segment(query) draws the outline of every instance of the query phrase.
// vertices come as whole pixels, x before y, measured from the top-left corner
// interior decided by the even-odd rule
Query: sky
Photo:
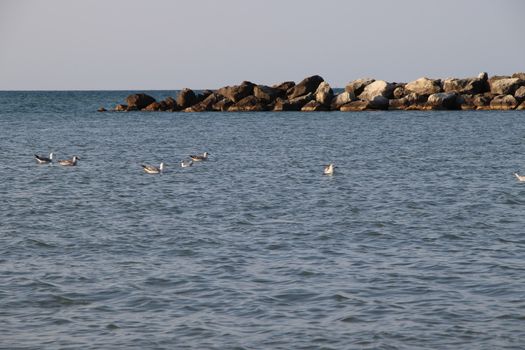
[[[0,90],[153,90],[190,88],[205,89],[237,84],[245,80],[270,85],[288,80],[299,81],[308,75],[319,74],[334,87],[343,87],[351,80],[367,77],[395,82],[406,82],[425,76],[436,78],[476,76],[481,70],[493,75],[525,71],[525,1],[521,0],[279,0],[196,0],[192,1],[164,0],[0,0]]]

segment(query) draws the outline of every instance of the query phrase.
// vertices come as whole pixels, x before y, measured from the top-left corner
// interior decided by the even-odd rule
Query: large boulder
[[[258,98],[262,100],[264,100],[268,102],[273,101],[277,98],[280,97],[284,97],[286,90],[283,93],[283,90],[278,88],[271,87],[264,85],[255,85],[253,91],[253,95]]]
[[[202,101],[194,105],[183,110],[185,112],[196,112],[213,111],[213,105],[217,103],[220,100],[224,98],[224,97],[216,93],[212,93],[208,96]]]
[[[230,107],[234,104],[231,100],[225,97],[213,104],[212,109],[216,111],[228,111]]]
[[[431,79],[423,77],[411,82],[410,82],[405,85],[405,90],[416,93],[420,95],[429,95],[441,92],[442,91],[441,84],[440,80]]]
[[[363,111],[369,108],[370,101],[361,100],[357,100],[348,103],[340,107],[340,111],[345,112]]]
[[[227,86],[219,89],[217,92],[219,94],[230,99],[231,100],[236,103],[248,96],[253,95],[255,84],[248,81],[244,81],[239,85],[231,86]]]
[[[455,92],[459,94],[479,94],[488,91],[488,86],[487,81],[480,78],[468,78],[462,79],[452,78],[448,78],[443,81],[443,91],[448,93],[449,92]]]
[[[525,81],[518,78],[507,78],[495,79],[491,78],[489,81],[490,87],[490,92],[497,95],[513,95],[520,86],[525,85]]]
[[[140,110],[145,111],[161,111],[162,109],[161,104],[158,102],[154,102],[150,104],[142,109]]]
[[[187,108],[197,103],[197,97],[194,91],[190,89],[186,88],[182,90],[181,90],[177,97],[176,102],[178,108],[183,109]]]
[[[309,112],[316,111],[326,111],[327,109],[327,107],[319,102],[315,100],[311,100],[311,101],[304,105],[301,109],[301,111],[305,111]]]
[[[519,102],[524,101],[525,101],[525,86],[522,86],[518,88],[514,94],[514,96]]]
[[[291,81],[288,81],[273,85],[272,87],[280,90],[284,92],[285,93],[291,89],[295,86],[295,82]]]
[[[292,88],[288,92],[288,99],[291,100],[298,97],[307,95],[310,93],[314,94],[318,87],[324,80],[323,78],[318,75],[314,75],[306,78]]]
[[[407,97],[403,97],[399,98],[391,99],[389,101],[388,109],[393,110],[404,110],[410,105],[410,101],[409,100]]]
[[[332,99],[330,107],[331,110],[338,110],[344,105],[352,101],[356,100],[356,97],[353,92],[349,92],[345,91],[337,95]]]
[[[384,96],[378,95],[369,100],[369,104],[368,109],[387,110],[389,107],[389,100],[388,98]]]
[[[523,80],[525,80],[525,73],[523,72],[519,72],[512,74],[512,78],[517,78]]]
[[[247,96],[230,107],[229,107],[228,111],[266,111],[267,107],[265,101],[256,97],[252,95],[248,95],[250,96]]]
[[[134,94],[130,95],[126,98],[126,102],[129,107],[134,106],[139,110],[144,108],[156,101],[154,98],[148,95],[143,93],[138,93],[140,94]]]
[[[375,99],[376,97],[381,96],[387,98],[391,98],[393,91],[395,87],[395,84],[389,83],[383,80],[377,80],[372,83],[368,84],[363,91],[358,97],[363,100],[367,100],[371,101]]]
[[[392,94],[394,99],[399,99],[405,96],[406,94],[406,92],[404,84],[402,85],[398,84],[394,90]]]
[[[368,78],[360,78],[362,79],[357,79],[351,82],[346,85],[345,90],[346,92],[350,92],[357,96],[362,93],[366,86],[376,81],[374,80],[376,79]]]
[[[320,104],[324,106],[330,106],[330,104],[333,98],[334,94],[332,89],[328,83],[323,81],[318,87],[315,92],[315,100]]]
[[[165,107],[164,111],[165,110],[168,110],[175,111],[179,109],[177,103],[175,99],[171,97],[167,97],[162,101],[161,102]]]
[[[490,108],[496,110],[510,110],[515,109],[518,105],[518,101],[511,95],[499,95],[495,97],[494,97],[490,103]]]
[[[516,106],[516,110],[525,110],[525,102],[522,102],[517,108]]]
[[[309,93],[309,94],[292,99],[289,100],[277,99],[274,108],[275,111],[300,111],[303,106],[309,102],[314,99],[314,97],[313,93]]]
[[[427,106],[431,109],[457,109],[457,94],[448,92],[449,93],[436,93],[429,96],[427,102]]]

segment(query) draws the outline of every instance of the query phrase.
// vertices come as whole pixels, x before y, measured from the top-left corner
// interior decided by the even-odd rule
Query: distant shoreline
[[[204,90],[199,93],[187,88],[180,91],[176,97],[169,97],[159,102],[153,97],[144,93],[137,93],[128,96],[124,104],[118,104],[108,111],[120,112],[135,111],[153,112],[157,111],[172,112],[211,112],[300,111],[308,112],[323,111],[339,111],[346,112],[376,110],[525,110],[525,73],[517,73],[507,76],[494,76],[489,78],[488,73],[482,72],[477,77],[463,78],[432,79],[424,77],[408,83],[399,83],[367,78],[354,80],[347,84],[342,93],[335,94],[329,84],[319,75],[310,76],[297,83],[289,81],[271,86],[260,85],[245,81],[238,85],[226,86],[216,90]],[[100,107],[98,112],[107,112],[106,107]]]

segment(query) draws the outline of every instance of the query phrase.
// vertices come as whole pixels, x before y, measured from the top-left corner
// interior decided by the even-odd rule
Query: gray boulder
[[[405,85],[405,90],[416,93],[420,95],[429,95],[441,92],[442,91],[441,84],[440,80],[436,80],[427,78],[426,77],[422,77]]]
[[[309,94],[302,96],[289,100],[277,99],[274,108],[275,111],[300,111],[303,106],[309,102],[314,99],[314,97],[313,93],[309,93]]]
[[[518,101],[511,95],[499,95],[495,97],[494,97],[490,103],[490,108],[494,110],[510,110],[515,109],[518,105]]]
[[[454,93],[447,92],[449,93],[436,93],[429,96],[427,102],[427,106],[433,109],[457,109],[457,95]]]
[[[330,109],[333,110],[338,110],[344,105],[352,101],[356,100],[356,97],[353,92],[348,92],[346,91],[342,93],[337,95],[332,99]]]
[[[525,100],[525,86],[522,86],[518,88],[514,94],[514,97],[520,102]]]
[[[320,104],[324,106],[330,106],[330,104],[333,98],[334,94],[332,89],[328,83],[323,81],[319,85],[315,92],[315,100]]]
[[[324,80],[323,78],[318,75],[313,75],[315,76],[308,77],[303,80],[288,91],[288,99],[293,99],[298,97],[307,95],[310,93],[315,93],[318,87]]]
[[[518,78],[508,78],[492,79],[492,77],[489,81],[490,87],[490,92],[497,95],[513,95],[520,86],[525,85],[525,81]]]
[[[284,95],[282,90],[277,88],[271,87],[264,85],[256,85],[255,87],[254,85],[253,95],[258,98],[262,100],[264,100],[268,102],[273,101],[277,98],[279,97],[283,97]]]
[[[443,81],[443,92],[455,92],[459,94],[479,94],[488,91],[488,86],[487,81],[480,78],[466,78],[464,79],[450,78]]]
[[[345,90],[347,92],[353,93],[356,97],[362,93],[366,86],[376,81],[374,80],[376,79],[368,78],[362,78],[354,80],[346,85]]]
[[[395,84],[389,83],[383,80],[378,80],[369,84],[365,87],[363,91],[358,97],[363,100],[367,100],[371,101],[375,99],[375,98],[379,96],[387,98],[391,98],[393,91],[395,87]]]

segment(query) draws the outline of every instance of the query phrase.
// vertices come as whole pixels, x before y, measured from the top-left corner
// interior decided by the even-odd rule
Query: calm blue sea
[[[0,92],[0,349],[525,349],[525,185],[517,182],[512,172],[525,172],[525,112],[432,112],[292,113],[96,113],[96,108],[122,102],[130,92]],[[53,153],[59,159],[80,156],[78,167],[36,165],[32,155]],[[191,153],[211,152],[210,160],[182,170],[177,163]],[[166,163],[166,172],[160,176],[144,174],[140,165]],[[322,176],[323,164],[334,161],[337,173],[332,177]],[[157,91],[150,94],[160,99],[176,92]]]

